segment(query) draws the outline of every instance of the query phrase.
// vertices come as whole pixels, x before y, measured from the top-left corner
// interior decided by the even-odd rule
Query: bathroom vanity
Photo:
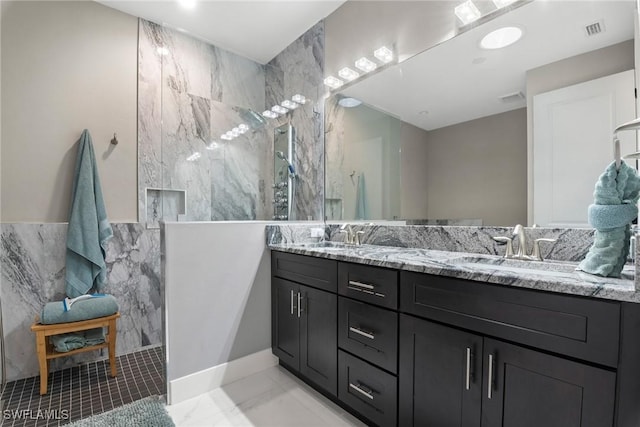
[[[282,365],[326,395],[370,424],[382,426],[535,426],[632,427],[640,425],[640,305],[631,280],[604,279],[573,272],[541,272],[526,276],[516,267],[508,269],[469,260],[469,254],[387,247],[382,255],[377,248],[300,245],[274,245],[272,249],[272,349]]]

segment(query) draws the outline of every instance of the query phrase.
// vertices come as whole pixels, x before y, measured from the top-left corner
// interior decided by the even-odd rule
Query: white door
[[[593,194],[596,181],[613,159],[613,131],[619,124],[635,119],[634,70],[616,74],[533,96],[533,224],[549,227],[588,227],[587,212],[589,204],[593,203]],[[619,134],[622,155],[636,151],[635,134],[630,130]],[[627,163],[635,167],[635,162]]]

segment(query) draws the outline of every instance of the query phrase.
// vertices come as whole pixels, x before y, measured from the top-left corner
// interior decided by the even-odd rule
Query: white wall
[[[428,180],[427,169],[428,155],[427,132],[424,130],[410,124],[402,122],[400,129],[400,154],[401,160],[400,169],[401,183],[400,187],[401,193],[401,205],[400,218],[405,219],[427,219],[427,185]]]
[[[88,128],[92,135],[109,219],[115,222],[136,222],[137,216],[137,18],[89,1],[2,1],[1,119],[2,123],[1,190],[2,201],[0,215],[3,222],[67,222],[71,186],[76,154],[77,142],[83,129]],[[119,143],[116,147],[109,143],[114,133],[118,134]]]
[[[535,95],[568,86],[629,70],[634,69],[634,39],[624,42],[542,66],[528,71],[526,77],[527,111],[528,177],[528,224],[532,224],[533,212],[533,99]]]
[[[270,354],[271,338],[270,295],[270,253],[265,244],[265,222],[208,222],[203,223],[166,223],[164,229],[165,282],[167,365],[167,375],[169,383],[170,402],[174,404],[185,397],[185,391],[181,390],[180,397],[176,398],[178,386],[186,383],[185,378],[198,376],[212,382],[211,376],[207,374],[212,368],[267,349]],[[203,381],[196,381],[201,387]],[[213,387],[221,384],[208,384]]]

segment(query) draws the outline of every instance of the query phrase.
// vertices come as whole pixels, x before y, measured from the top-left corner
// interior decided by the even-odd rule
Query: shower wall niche
[[[324,179],[323,99],[324,89],[322,82],[323,69],[324,31],[322,22],[316,25],[267,64],[261,64],[211,45],[174,30],[141,20],[140,27],[139,77],[139,209],[141,220],[146,220],[149,208],[146,189],[179,189],[185,192],[184,207],[179,213],[172,209],[163,210],[166,215],[154,219],[197,221],[248,220],[271,220],[276,216],[273,186],[277,167],[287,166],[284,160],[276,160],[278,150],[295,169],[295,195],[287,177],[286,209],[276,214],[283,219],[321,219],[323,202],[322,183]],[[274,132],[283,126],[294,126],[296,130],[296,146],[294,151],[274,149]],[[303,95],[308,101],[284,115],[267,119],[262,113],[295,95]]]

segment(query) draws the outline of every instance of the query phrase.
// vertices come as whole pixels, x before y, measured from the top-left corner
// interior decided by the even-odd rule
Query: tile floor
[[[163,347],[151,347],[135,353],[120,355],[116,359],[119,374],[114,378],[110,378],[108,360],[103,360],[51,373],[48,379],[48,393],[40,397],[39,390],[40,381],[38,376],[6,383],[0,394],[0,427],[25,427],[58,426],[95,414],[101,413],[151,395],[162,395],[166,393],[164,370],[165,361]]]
[[[238,426],[277,427],[315,427],[366,426],[366,425],[320,394],[281,367],[275,366],[202,395],[167,407],[169,413],[177,427]]]

